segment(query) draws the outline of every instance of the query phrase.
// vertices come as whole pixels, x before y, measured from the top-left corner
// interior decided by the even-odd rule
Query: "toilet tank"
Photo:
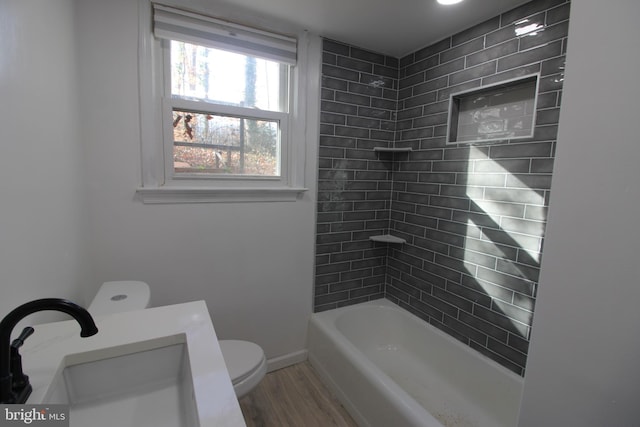
[[[150,290],[147,283],[139,281],[110,281],[102,284],[87,310],[93,315],[104,315],[137,310],[148,308],[150,304]]]

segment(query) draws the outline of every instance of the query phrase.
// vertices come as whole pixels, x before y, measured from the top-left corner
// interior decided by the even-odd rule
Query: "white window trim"
[[[318,139],[321,54],[321,39],[305,32],[298,33],[298,61],[291,71],[291,104],[288,122],[285,130],[288,134],[288,143],[282,158],[282,177],[265,177],[223,176],[213,178],[195,177],[170,177],[168,172],[169,168],[163,140],[164,134],[162,127],[164,84],[162,75],[163,63],[161,44],[152,34],[152,9],[150,0],[139,0],[139,80],[140,102],[141,176],[142,184],[136,191],[137,198],[146,204],[232,202],[297,201],[307,189],[305,183],[306,143]]]

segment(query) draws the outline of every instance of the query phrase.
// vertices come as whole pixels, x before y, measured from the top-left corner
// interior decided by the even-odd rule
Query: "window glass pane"
[[[279,125],[277,121],[260,120],[235,117],[229,117],[198,112],[173,110],[174,168],[176,173],[227,174],[266,176],[279,176]]]
[[[287,106],[288,65],[255,57],[177,41],[171,41],[171,94],[175,96],[264,110],[286,112]]]

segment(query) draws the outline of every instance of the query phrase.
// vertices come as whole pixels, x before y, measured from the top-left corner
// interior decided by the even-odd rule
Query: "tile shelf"
[[[391,148],[385,147],[375,147],[372,149],[376,152],[385,152],[394,153],[398,152],[399,153],[412,151],[412,147],[402,147],[398,148],[392,147]]]
[[[370,235],[369,240],[376,242],[388,243],[397,244],[402,244],[406,243],[406,240],[389,234],[385,234],[383,235],[377,235],[371,236]]]

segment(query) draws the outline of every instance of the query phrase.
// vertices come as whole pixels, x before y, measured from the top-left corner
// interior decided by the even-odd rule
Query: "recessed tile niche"
[[[447,144],[469,143],[511,139],[529,138],[533,136],[535,122],[536,102],[536,95],[538,91],[539,74],[535,74],[467,91],[457,93],[450,95],[450,102],[447,135]]]

